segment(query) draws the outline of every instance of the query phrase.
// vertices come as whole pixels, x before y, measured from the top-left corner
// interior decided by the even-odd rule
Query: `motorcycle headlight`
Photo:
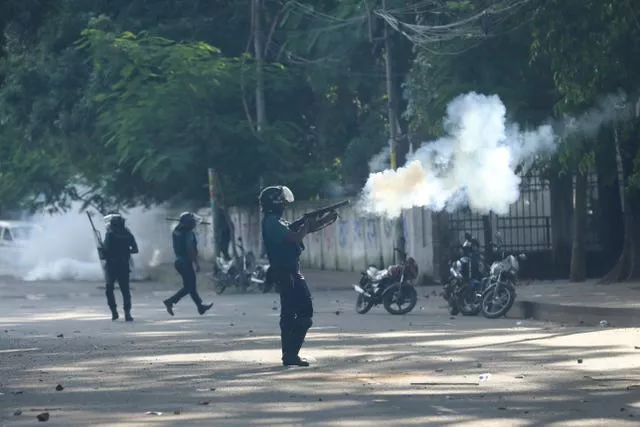
[[[491,276],[495,276],[499,275],[502,270],[502,263],[500,262],[495,262],[491,265],[490,270],[490,274]]]
[[[462,276],[461,272],[462,266],[462,265],[461,261],[457,260],[452,265],[450,269],[450,271],[451,275],[457,278],[463,277]]]

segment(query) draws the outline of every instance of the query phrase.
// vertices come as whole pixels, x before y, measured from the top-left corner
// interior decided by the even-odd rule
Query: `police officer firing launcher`
[[[282,218],[285,205],[294,201],[294,195],[287,186],[274,186],[265,188],[261,193],[259,199],[264,216],[262,222],[262,231],[265,248],[270,265],[268,279],[274,282],[280,295],[280,321],[282,356],[283,365],[309,366],[308,362],[298,356],[308,330],[312,324],[313,308],[311,295],[306,282],[299,269],[299,258],[303,250],[302,240],[307,234],[309,224],[305,222],[298,231],[292,231],[289,227],[289,223]]]
[[[137,254],[139,250],[135,238],[129,229],[125,225],[125,219],[119,214],[111,214],[104,217],[107,227],[103,247],[104,255],[105,259],[106,291],[105,290],[108,305],[112,313],[112,320],[117,320],[119,316],[115,299],[114,292],[115,282],[118,282],[123,298],[123,304],[126,322],[130,322],[134,320],[131,315],[130,268],[130,262],[131,254]]]
[[[258,198],[264,215],[262,222],[262,234],[264,245],[270,265],[267,275],[267,281],[274,283],[280,295],[280,321],[282,356],[283,365],[309,366],[309,363],[298,355],[306,336],[308,330],[312,325],[313,308],[311,295],[306,282],[300,271],[299,259],[304,247],[302,240],[309,233],[317,231],[333,223],[338,218],[335,209],[348,204],[347,200],[309,213],[291,225],[282,218],[286,204],[294,202],[294,195],[287,186],[271,186],[263,189]]]

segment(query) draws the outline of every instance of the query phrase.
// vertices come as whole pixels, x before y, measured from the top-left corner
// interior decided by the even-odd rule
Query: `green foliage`
[[[604,2],[592,0],[583,1],[571,0],[565,1],[549,0],[536,13],[532,31],[534,38],[531,48],[533,62],[545,61],[550,64],[556,89],[561,97],[555,108],[560,113],[577,114],[593,106],[606,95],[616,93],[621,90],[635,97],[640,74],[640,28],[638,21],[640,10],[634,3],[624,0],[612,0]],[[616,124],[620,132],[621,150],[628,177],[627,184],[634,185],[640,161],[632,162],[639,157],[637,136],[634,131],[638,126],[636,118]],[[588,141],[565,153],[566,158],[581,165],[592,164],[596,152],[604,149],[615,150],[611,137],[614,133],[610,131],[608,140],[598,140],[598,146],[594,145],[595,141]],[[617,171],[611,170],[608,175],[617,176]],[[636,99],[630,99],[630,103],[635,103]]]
[[[0,207],[62,205],[76,197],[101,206],[180,201],[206,202],[207,167],[217,169],[227,204],[254,204],[259,182],[290,184],[299,199],[329,196],[338,187],[357,193],[368,175],[368,160],[387,145],[388,134],[383,33],[385,21],[377,13],[380,4],[356,0],[334,1],[264,2],[262,26],[267,124],[259,135],[254,124],[256,73],[251,36],[252,26],[250,2],[235,0],[212,2],[208,0],[115,0],[108,2],[22,0],[5,0],[0,7]],[[440,136],[445,106],[456,95],[469,91],[499,94],[514,121],[535,126],[553,114],[577,114],[596,103],[601,96],[622,89],[633,95],[639,77],[640,43],[639,8],[627,0],[549,0],[515,12],[498,13],[509,1],[407,2],[403,0],[387,0],[388,14],[416,27],[395,27],[425,40],[437,30],[447,40],[414,46],[399,31],[392,31],[394,73],[391,85],[404,91],[406,99],[400,102],[402,133],[418,141]],[[552,161],[540,166],[548,175],[590,164],[608,138],[604,136],[596,142],[585,140],[567,141]],[[638,170],[638,123],[618,124],[623,156],[630,170]],[[491,6],[493,12],[457,25]],[[627,184],[640,182],[632,173]],[[77,185],[87,189],[78,195]]]

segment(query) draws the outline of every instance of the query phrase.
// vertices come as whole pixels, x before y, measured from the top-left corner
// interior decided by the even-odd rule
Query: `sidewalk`
[[[533,282],[523,281],[517,288],[517,298],[514,306],[507,315],[511,318],[530,318],[577,325],[597,325],[604,319],[611,327],[640,327],[640,283],[634,282],[599,285],[595,279],[581,283],[570,283],[564,279],[556,281]],[[95,282],[25,282],[0,276],[0,299],[13,298],[34,300],[61,297],[86,297],[104,294],[104,284]],[[360,272],[347,272],[305,269],[303,273],[313,293],[335,290],[347,291],[352,289],[352,285],[359,282]],[[167,292],[177,289],[179,280],[174,272],[168,270],[153,281],[132,282],[133,292]],[[198,275],[199,288],[204,291],[212,291],[208,273],[203,272]],[[419,287],[419,298],[424,298],[425,294],[440,293],[440,286]]]
[[[517,288],[517,301],[507,316],[511,318],[530,318],[538,320],[546,320],[561,323],[584,325],[597,325],[604,319],[610,327],[640,327],[640,283],[636,282],[617,283],[606,285],[597,283],[597,280],[591,280],[581,283],[571,283],[566,280],[523,282]],[[359,273],[315,270],[305,270],[305,276],[313,290],[347,289],[359,280]],[[423,290],[434,290],[439,294],[440,286],[420,287],[419,296],[426,294]]]

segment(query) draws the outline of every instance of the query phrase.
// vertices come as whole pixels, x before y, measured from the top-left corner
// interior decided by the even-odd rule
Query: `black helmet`
[[[105,223],[109,226],[116,228],[119,228],[124,227],[125,223],[125,219],[118,213],[110,213],[104,217]]]
[[[196,226],[197,218],[196,220],[196,215],[190,212],[184,212],[180,215],[179,220],[179,225],[189,228],[193,228]]]
[[[259,201],[263,212],[268,213],[282,213],[286,204],[291,203],[295,200],[292,191],[286,186],[269,186],[262,190],[259,196]]]

